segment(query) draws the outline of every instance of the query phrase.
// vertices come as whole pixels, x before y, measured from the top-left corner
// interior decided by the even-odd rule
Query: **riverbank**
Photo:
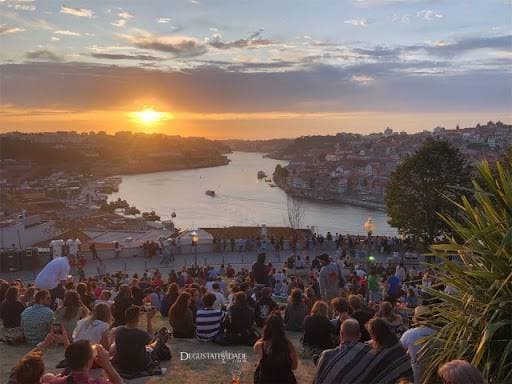
[[[288,226],[287,195],[281,188],[272,188],[266,181],[257,179],[257,173],[261,170],[270,176],[277,165],[286,166],[288,162],[262,158],[263,153],[234,152],[228,155],[231,161],[227,166],[136,175],[124,175],[118,192],[111,195],[108,201],[115,201],[120,198],[135,206],[142,212],[154,211],[164,220],[172,219],[181,228],[244,226],[250,225]],[[395,235],[397,231],[389,226],[387,215],[381,210],[359,207],[354,205],[309,201],[304,201],[304,227],[313,225],[318,233],[365,233],[361,225],[370,217],[374,219],[378,232],[384,235]],[[204,194],[206,190],[214,190],[216,194],[215,199]],[[177,217],[170,217],[173,212]]]
[[[371,201],[367,201],[355,198],[336,196],[315,194],[313,195],[313,191],[308,190],[306,191],[293,188],[290,187],[280,179],[275,178],[274,183],[286,193],[286,194],[296,198],[300,198],[305,200],[325,203],[340,204],[369,209],[385,212],[386,208],[385,204]]]
[[[190,170],[228,165],[231,162],[227,156],[223,156],[218,158],[197,159],[186,161],[168,161],[155,159],[150,161],[131,162],[127,164],[119,166],[114,166],[104,170],[101,174],[101,176],[132,175],[137,175],[171,171]]]

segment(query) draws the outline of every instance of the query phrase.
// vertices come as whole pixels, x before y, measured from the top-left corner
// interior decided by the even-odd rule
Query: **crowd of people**
[[[159,363],[171,359],[169,344],[172,338],[196,339],[200,343],[213,343],[227,347],[240,345],[253,347],[258,364],[254,372],[254,383],[296,383],[295,371],[300,363],[300,357],[312,360],[315,365],[314,384],[345,383],[420,383],[427,362],[421,352],[423,340],[436,332],[424,323],[432,314],[433,302],[420,287],[437,287],[433,271],[418,271],[414,268],[406,269],[404,265],[355,265],[348,254],[339,258],[332,258],[325,252],[306,264],[300,274],[292,275],[292,269],[277,268],[266,262],[266,254],[261,252],[250,270],[243,268],[237,271],[230,265],[217,267],[190,267],[164,275],[158,270],[130,275],[124,272],[87,277],[83,276],[76,282],[69,273],[74,260],[71,256],[58,257],[46,265],[32,284],[20,281],[0,281],[0,315],[4,329],[4,341],[12,344],[25,342],[35,347],[14,366],[10,380],[11,384],[62,383],[120,383],[125,379],[164,373]],[[439,368],[438,374],[445,384],[484,384],[481,374],[466,361],[451,361]],[[52,344],[63,344],[65,352],[59,366],[63,371],[58,374],[46,372],[43,358],[45,349]],[[103,368],[106,378],[96,380],[91,373],[91,368]],[[154,330],[154,318],[158,315],[165,319],[167,326]],[[290,340],[293,333],[301,340],[299,347]]]

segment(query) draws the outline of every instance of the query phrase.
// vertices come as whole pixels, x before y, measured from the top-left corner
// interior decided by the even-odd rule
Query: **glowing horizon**
[[[217,2],[174,0],[149,0],[145,2],[89,1],[83,8],[63,7],[60,3],[35,0],[21,6],[14,0],[0,1],[1,77],[0,110],[0,132],[17,131],[29,132],[66,130],[114,132],[124,130],[217,138],[269,138],[338,133],[342,131],[363,133],[380,132],[388,126],[397,131],[415,132],[436,127],[472,126],[492,120],[512,121],[512,29],[510,18],[512,3],[504,1],[482,3],[476,0],[455,0],[450,2],[414,1],[341,0],[236,2],[223,0]],[[290,8],[294,10],[294,21],[288,20]]]

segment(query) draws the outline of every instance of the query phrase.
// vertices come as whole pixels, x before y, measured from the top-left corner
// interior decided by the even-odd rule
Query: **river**
[[[262,153],[235,152],[228,155],[231,161],[229,165],[207,168],[122,176],[122,182],[119,186],[119,192],[111,195],[109,200],[124,199],[142,211],[153,210],[164,219],[169,219],[172,212],[176,212],[175,225],[180,228],[238,226],[254,226],[264,224],[268,226],[288,226],[287,195],[278,187],[272,188],[266,181],[257,179],[257,171],[262,170],[271,177],[276,164],[287,165],[286,161],[264,158]],[[388,218],[385,212],[347,205],[315,202],[302,200],[303,215],[303,227],[314,226],[314,230],[321,233],[332,232],[364,234],[362,226],[368,217],[372,217],[376,226],[375,234],[392,235],[397,233],[387,222]],[[205,190],[215,190],[216,197],[206,196]]]

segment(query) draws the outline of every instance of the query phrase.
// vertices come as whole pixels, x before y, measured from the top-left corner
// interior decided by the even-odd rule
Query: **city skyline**
[[[115,132],[125,130],[217,138],[268,138],[349,132],[367,133],[381,131],[387,126],[412,133],[439,126],[448,128],[472,126],[492,120],[510,123],[512,116],[512,26],[510,20],[512,4],[509,0],[477,1],[442,0],[250,1],[74,1],[0,0],[0,132],[15,131],[31,132],[63,130]]]

